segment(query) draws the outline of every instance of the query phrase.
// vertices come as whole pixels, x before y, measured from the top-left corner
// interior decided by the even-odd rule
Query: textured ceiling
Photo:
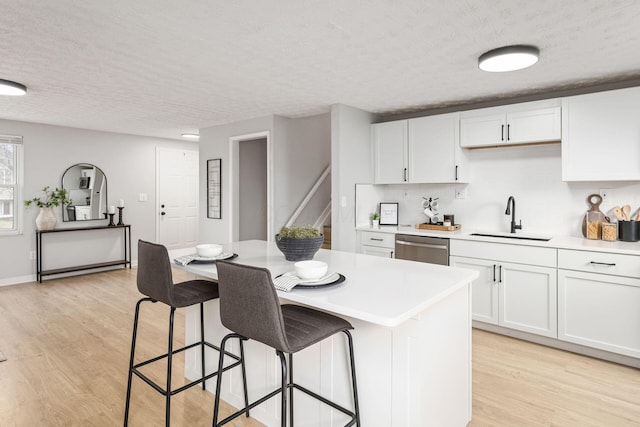
[[[375,113],[407,112],[441,106],[640,77],[640,1],[634,0],[451,0],[447,1],[407,0],[398,1],[370,0],[191,0],[187,1],[133,0],[0,0],[0,78],[21,82],[29,87],[28,97],[0,97],[0,118],[134,134],[173,138],[204,127],[273,114],[295,117],[327,112],[331,104],[342,103]],[[511,73],[489,74],[477,69],[477,56],[490,49],[508,44],[534,44],[541,49],[541,60],[532,68]]]

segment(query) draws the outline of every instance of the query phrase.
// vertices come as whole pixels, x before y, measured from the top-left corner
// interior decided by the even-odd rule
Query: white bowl
[[[198,256],[206,258],[212,258],[222,253],[222,246],[217,244],[200,244],[196,246],[196,252]]]
[[[324,262],[311,260],[301,261],[295,263],[294,266],[295,272],[298,277],[304,280],[311,280],[318,279],[326,275],[328,269],[328,265]]]

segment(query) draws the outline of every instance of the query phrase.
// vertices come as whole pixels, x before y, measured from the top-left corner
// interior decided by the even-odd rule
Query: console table
[[[131,268],[131,225],[121,225],[117,226],[98,226],[86,227],[64,228],[48,230],[36,230],[36,247],[37,281],[41,283],[43,276],[53,275],[78,271],[87,270],[120,265]],[[123,259],[105,262],[74,266],[45,270],[42,269],[42,260],[43,236],[52,233],[69,233],[86,231],[90,230],[108,230],[122,232],[124,238],[123,249],[124,255]]]

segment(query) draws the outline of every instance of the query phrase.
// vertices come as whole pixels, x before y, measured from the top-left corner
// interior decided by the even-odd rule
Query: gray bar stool
[[[218,262],[217,267],[219,287],[220,313],[222,324],[232,332],[224,337],[220,345],[221,349],[218,370],[222,370],[224,357],[223,353],[227,342],[230,338],[251,339],[261,342],[275,349],[281,363],[281,386],[219,422],[218,417],[222,376],[218,376],[215,396],[213,426],[217,427],[227,423],[274,396],[281,394],[281,426],[286,427],[287,389],[289,390],[289,410],[290,426],[294,426],[293,413],[293,392],[295,388],[345,414],[352,418],[345,426],[360,425],[360,421],[354,359],[353,340],[349,330],[354,328],[344,319],[306,307],[291,305],[280,305],[278,297],[268,270],[229,262]],[[354,406],[353,412],[293,382],[293,354],[342,331],[348,339]],[[287,377],[287,363],[284,353],[289,355]]]
[[[161,394],[166,397],[165,410],[165,425],[170,427],[170,400],[172,396],[202,382],[202,390],[206,389],[205,381],[217,375],[218,371],[205,375],[205,346],[220,351],[218,347],[204,340],[204,321],[203,302],[218,298],[218,287],[216,282],[205,280],[194,280],[173,284],[171,265],[167,249],[162,245],[138,240],[138,260],[137,285],[139,292],[146,296],[137,302],[135,311],[128,378],[124,419],[124,427],[128,424],[132,379],[133,373]],[[149,301],[153,303],[162,302],[170,307],[168,349],[165,354],[134,364],[135,351],[139,313],[141,302]],[[188,307],[195,304],[200,304],[200,341],[191,344],[178,349],[173,350],[173,336],[174,316],[176,308]],[[201,378],[173,390],[171,388],[172,360],[174,354],[179,353],[200,345],[201,355]],[[167,369],[166,388],[163,388],[141,372],[139,368],[165,358],[167,358]],[[245,402],[248,403],[242,341],[240,347],[240,357],[225,351],[226,355],[237,361],[224,369],[225,371],[241,364],[245,391]]]

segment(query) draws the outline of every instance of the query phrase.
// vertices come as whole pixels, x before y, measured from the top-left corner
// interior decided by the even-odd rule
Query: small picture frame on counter
[[[399,203],[395,202],[380,202],[380,218],[379,225],[398,225],[398,207]]]

